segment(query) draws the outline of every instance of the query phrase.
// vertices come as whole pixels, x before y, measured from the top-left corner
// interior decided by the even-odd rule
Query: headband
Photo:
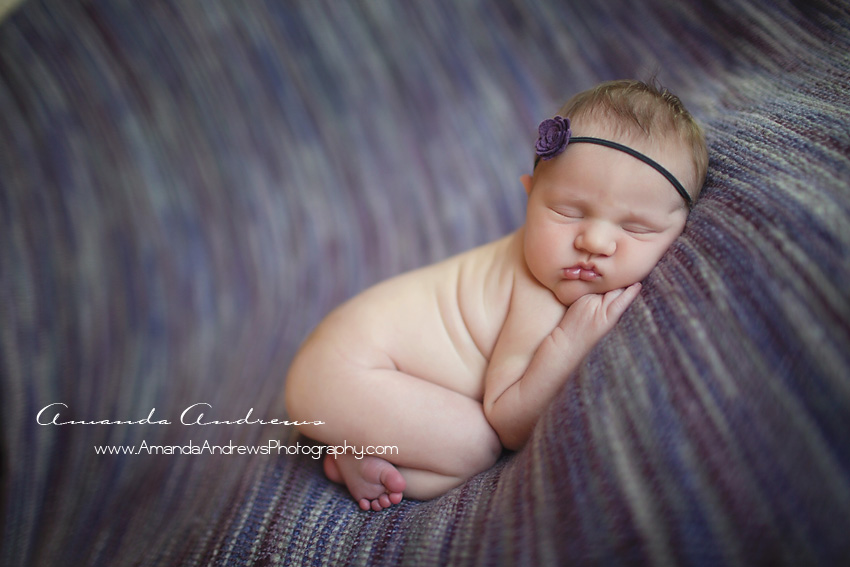
[[[569,143],[589,143],[607,147],[621,151],[643,162],[656,170],[669,181],[685,201],[689,209],[694,205],[691,197],[679,181],[665,168],[649,157],[627,146],[608,140],[592,137],[571,137],[570,120],[561,116],[556,116],[552,119],[546,119],[539,125],[539,136],[535,146],[537,157],[535,161],[535,166],[540,159],[545,160],[552,159],[564,151]]]

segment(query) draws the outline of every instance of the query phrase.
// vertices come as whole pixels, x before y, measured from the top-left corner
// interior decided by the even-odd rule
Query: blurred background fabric
[[[8,10],[0,28],[0,429],[2,565],[766,565],[836,565],[850,557],[850,228],[850,11],[846,2],[781,0],[425,1],[28,0]],[[303,444],[292,427],[276,425],[181,425],[179,414],[192,405],[205,421],[285,418],[282,393],[287,367],[300,343],[329,310],[371,284],[500,237],[523,223],[525,195],[518,177],[530,171],[537,125],[573,94],[603,80],[652,76],[679,95],[706,128],[710,154],[709,179],[683,234],[659,264],[616,329],[598,345],[543,415],[528,446],[445,496],[429,502],[408,501],[381,513],[361,512],[343,488],[328,482],[310,455],[98,455],[94,446]],[[40,425],[38,411],[44,422],[168,420],[170,424]]]

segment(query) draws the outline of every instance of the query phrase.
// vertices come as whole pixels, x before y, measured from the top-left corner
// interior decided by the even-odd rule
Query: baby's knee
[[[468,445],[462,459],[465,476],[472,476],[492,467],[501,455],[503,449],[498,435],[485,419],[481,419],[482,423],[477,423],[475,427],[468,431]]]
[[[485,418],[486,427],[482,427],[483,431],[481,440],[482,446],[482,454],[487,464],[485,468],[491,467],[498,459],[501,456],[503,449],[499,436],[489,423]]]

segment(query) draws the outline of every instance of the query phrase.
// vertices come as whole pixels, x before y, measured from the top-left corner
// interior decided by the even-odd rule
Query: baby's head
[[[678,177],[692,200],[696,200],[705,178],[708,160],[705,138],[701,128],[684,106],[678,97],[657,85],[633,80],[620,80],[602,83],[593,88],[573,96],[561,109],[558,114],[570,120],[573,139],[590,136],[622,141],[647,148],[649,157],[655,156],[661,165],[669,165],[668,169],[680,169]],[[534,167],[540,162],[539,154]]]
[[[692,202],[698,195],[706,173],[708,157],[702,130],[675,95],[649,84],[633,81],[615,81],[601,84],[570,99],[555,118],[542,122],[536,148],[538,155],[533,174],[522,178],[529,198],[525,230],[525,257],[532,274],[567,306],[585,293],[602,293],[643,280],[683,229]]]

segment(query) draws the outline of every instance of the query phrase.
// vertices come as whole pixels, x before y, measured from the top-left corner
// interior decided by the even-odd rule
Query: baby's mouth
[[[602,276],[596,271],[595,266],[588,264],[580,264],[575,266],[563,269],[564,278],[568,280],[580,280],[589,282],[594,281]]]

